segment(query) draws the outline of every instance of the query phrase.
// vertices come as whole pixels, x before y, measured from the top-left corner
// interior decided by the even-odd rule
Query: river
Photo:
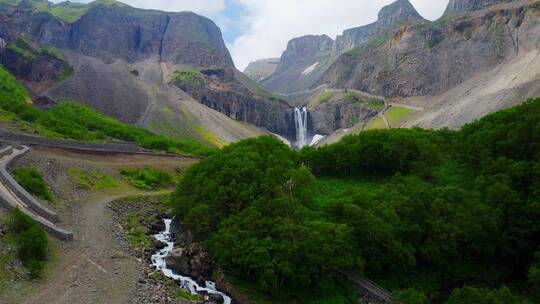
[[[217,289],[215,282],[210,281],[206,281],[206,287],[200,286],[196,281],[189,277],[182,276],[174,273],[172,270],[167,267],[165,259],[174,248],[174,242],[170,231],[172,220],[170,219],[165,219],[165,230],[153,236],[158,240],[167,244],[168,245],[151,256],[152,266],[161,271],[167,277],[179,281],[181,286],[190,290],[192,294],[197,294],[202,291],[211,294],[218,294],[222,296],[224,300],[224,304],[231,304],[231,298]]]

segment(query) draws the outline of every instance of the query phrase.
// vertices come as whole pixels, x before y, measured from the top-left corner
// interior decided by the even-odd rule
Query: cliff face
[[[266,129],[274,133],[279,134],[291,140],[295,139],[294,113],[292,108],[285,102],[256,87],[250,87],[237,79],[235,75],[236,71],[228,68],[212,68],[208,69],[203,69],[198,72],[193,71],[185,72],[186,77],[178,76],[173,78],[173,83],[181,89],[203,104],[232,118],[239,121],[247,122]]]
[[[423,19],[408,0],[398,0],[382,8],[378,15],[378,20],[374,23],[347,30],[334,41],[326,36],[305,36],[291,40],[281,58],[281,62],[276,71],[267,79],[262,82],[268,89],[283,93],[292,93],[307,89],[320,78],[326,69],[342,54],[367,41],[374,36],[382,34],[397,25],[405,23],[419,21]]]
[[[253,80],[257,82],[261,82],[273,74],[276,70],[280,62],[280,58],[271,58],[267,59],[263,59],[250,63],[243,72],[245,74]]]
[[[513,0],[450,0],[444,15],[449,15],[477,10],[485,8],[492,5],[502,3],[509,2],[513,2]]]
[[[486,71],[523,52],[538,49],[538,39],[540,31],[540,18],[537,8],[540,4],[536,2],[532,4],[492,9],[480,14],[465,15],[432,23],[422,22],[397,28],[383,35],[378,35],[360,46],[343,55],[325,72],[321,82],[342,88],[353,88],[380,95],[405,97],[423,95],[435,95],[444,92],[477,74]]]
[[[275,71],[270,77],[262,81],[262,82],[268,89],[282,93],[289,93],[299,91],[305,89],[320,77],[328,65],[327,65],[333,43],[332,39],[326,35],[316,36],[311,35],[298,38],[289,41],[287,48],[281,56],[280,62]]]
[[[69,23],[57,18],[46,12],[33,13],[32,9],[22,5],[18,7],[4,10],[0,22],[0,36],[11,38],[23,34],[32,40],[40,44],[75,51],[83,55],[100,58],[109,62],[119,58],[131,62],[143,60],[153,56],[158,56],[162,59],[177,64],[186,64],[196,66],[209,66],[213,65],[228,66],[233,65],[230,55],[223,41],[219,28],[210,20],[189,12],[173,13],[136,9],[128,6],[108,5],[99,4],[90,7],[82,17],[73,23]]]
[[[129,123],[139,124],[156,132],[175,137],[187,137],[211,144],[220,144],[266,133],[262,130],[247,124],[237,122],[230,118],[257,117],[265,114],[253,113],[260,109],[258,103],[273,103],[257,93],[244,94],[246,88],[240,84],[231,88],[227,94],[212,95],[212,103],[223,105],[210,108],[197,103],[194,99],[169,83],[172,72],[180,67],[188,66],[197,69],[212,68],[235,71],[233,62],[222,38],[221,31],[211,20],[189,12],[173,13],[133,8],[121,3],[108,1],[99,1],[88,4],[74,3],[53,4],[43,0],[0,2],[0,38],[6,46],[0,58],[20,80],[37,81],[38,95],[56,100],[66,99],[84,103],[105,113]],[[23,37],[33,49],[54,49],[63,59],[58,62],[55,58],[40,55],[25,59],[19,54],[9,51],[9,46]],[[247,106],[233,111],[227,111],[230,96],[243,95],[242,102]],[[271,130],[280,130],[286,135],[288,126],[284,121],[282,126],[275,126]],[[65,63],[72,73],[58,75]],[[254,119],[259,125],[266,126],[269,122],[259,123],[262,119]],[[235,72],[234,79],[242,76]],[[62,6],[62,10],[56,10],[57,6]],[[56,71],[49,67],[60,67]]]

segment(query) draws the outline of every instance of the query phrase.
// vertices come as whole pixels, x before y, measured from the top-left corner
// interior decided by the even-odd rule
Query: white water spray
[[[309,144],[308,139],[307,129],[308,119],[308,112],[306,107],[302,107],[301,109],[299,108],[295,108],[295,116],[296,138],[296,145],[301,148]]]
[[[198,292],[205,291],[210,294],[218,294],[222,296],[224,300],[224,304],[231,304],[231,298],[225,294],[217,290],[216,284],[210,281],[206,281],[206,287],[201,286],[191,278],[175,274],[172,270],[167,267],[165,259],[174,248],[174,243],[171,236],[170,229],[172,220],[168,219],[164,219],[166,230],[153,236],[158,240],[167,244],[167,246],[151,256],[152,266],[156,267],[156,269],[162,271],[165,276],[180,282],[183,288],[188,288],[192,294],[197,294]]]

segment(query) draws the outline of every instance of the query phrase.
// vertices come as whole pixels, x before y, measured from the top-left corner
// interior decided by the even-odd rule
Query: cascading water
[[[296,138],[296,145],[301,148],[309,144],[308,139],[308,115],[307,108],[305,107],[300,108],[295,108],[295,116]]]
[[[203,291],[212,294],[218,294],[222,296],[224,300],[223,304],[231,304],[231,298],[225,294],[217,290],[216,284],[210,281],[206,281],[206,287],[200,286],[196,281],[191,278],[175,274],[171,269],[167,267],[165,259],[174,247],[170,230],[172,219],[164,219],[166,230],[153,236],[158,240],[167,244],[167,246],[151,256],[152,266],[156,267],[156,269],[162,271],[165,276],[180,282],[183,287],[189,289],[191,293],[196,294]]]

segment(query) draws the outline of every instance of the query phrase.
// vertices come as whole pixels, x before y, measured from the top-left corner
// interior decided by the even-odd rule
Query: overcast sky
[[[366,24],[375,21],[379,10],[394,0],[122,0],[126,3],[138,8],[150,8],[168,11],[192,11],[210,18],[216,22],[222,30],[225,40],[237,67],[242,71],[249,62],[262,58],[279,57],[290,39],[309,34],[326,34],[333,38],[346,29]],[[424,18],[432,20],[438,19],[442,14],[449,0],[410,0]],[[91,2],[87,0],[80,0],[79,2]],[[61,2],[61,0],[56,0],[52,2]]]

